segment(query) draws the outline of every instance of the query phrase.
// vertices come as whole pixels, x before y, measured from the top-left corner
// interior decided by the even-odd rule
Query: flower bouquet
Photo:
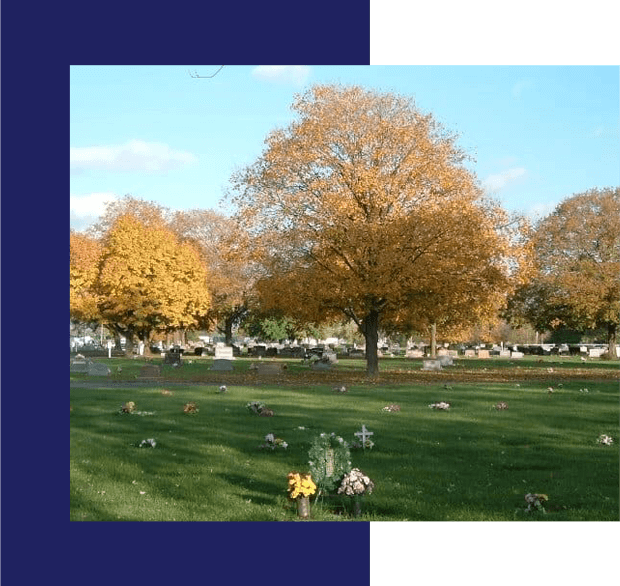
[[[150,438],[148,439],[142,440],[138,447],[142,448],[143,447],[148,447],[155,448],[156,446],[156,442],[154,438]]]
[[[525,500],[528,505],[526,512],[541,511],[546,514],[543,504],[548,500],[548,495],[544,494],[529,493],[525,495]]]
[[[601,434],[598,439],[597,442],[601,445],[605,445],[609,446],[613,444],[613,438],[610,436],[606,434]]]
[[[272,433],[265,435],[265,443],[261,444],[258,448],[265,449],[269,449],[273,450],[280,449],[286,449],[288,446],[287,442],[280,438],[276,438]]]
[[[495,405],[495,409],[498,410],[504,410],[508,409],[508,404],[502,400]]]
[[[433,403],[428,406],[432,409],[441,410],[449,410],[451,404],[447,402],[441,401],[442,402]]]
[[[196,402],[192,401],[186,403],[183,408],[184,413],[189,414],[194,414],[198,413],[199,409]]]
[[[381,409],[383,410],[381,411],[388,412],[400,412],[401,408],[400,405],[396,404],[390,404]]]
[[[287,489],[289,498],[297,501],[297,507],[298,515],[302,518],[308,518],[310,514],[310,510],[309,497],[316,492],[317,488],[310,473],[300,473],[292,471],[287,475],[288,485]]]
[[[353,468],[349,473],[344,476],[337,492],[342,495],[353,498],[355,516],[361,515],[361,499],[367,494],[371,494],[375,486],[373,481],[358,468]]]
[[[131,401],[128,402],[124,403],[123,403],[120,409],[120,413],[132,413],[136,410],[136,406],[135,402]]]
[[[265,404],[263,402],[257,401],[252,401],[246,404],[246,408],[251,412],[256,414],[260,414],[262,410],[266,409],[265,408]]]
[[[371,449],[375,446],[374,442],[370,439],[366,439],[364,443],[360,440],[355,440],[350,444],[350,448],[353,449]]]

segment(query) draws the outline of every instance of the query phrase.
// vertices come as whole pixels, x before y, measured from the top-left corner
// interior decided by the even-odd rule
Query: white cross
[[[362,430],[359,432],[355,432],[354,434],[362,439],[362,446],[365,448],[366,441],[369,436],[374,435],[374,432],[371,432],[366,429],[365,425],[362,425]]]

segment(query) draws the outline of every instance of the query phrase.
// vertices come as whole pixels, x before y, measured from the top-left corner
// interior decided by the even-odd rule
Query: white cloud
[[[517,167],[508,169],[497,174],[490,175],[482,181],[482,186],[485,190],[490,192],[497,191],[525,176],[527,172],[525,168],[521,167]]]
[[[92,193],[85,195],[70,195],[70,226],[78,230],[82,230],[96,221],[104,213],[107,202],[116,200],[120,198],[116,194],[108,192]]]
[[[537,221],[547,216],[553,212],[556,208],[558,204],[551,202],[541,203],[535,204],[528,209],[526,214],[532,221]]]
[[[134,171],[157,172],[168,171],[194,162],[198,159],[189,152],[172,150],[167,144],[159,143],[149,143],[137,140],[132,140],[122,145],[116,145],[70,148],[70,164],[72,173],[88,169],[116,171]]]
[[[295,85],[304,85],[310,74],[310,67],[306,66],[268,66],[262,65],[252,69],[252,75],[258,80],[274,83],[291,83]]]

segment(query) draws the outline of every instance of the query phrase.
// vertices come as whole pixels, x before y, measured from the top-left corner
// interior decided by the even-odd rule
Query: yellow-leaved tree
[[[224,334],[226,344],[232,344],[233,329],[241,324],[248,314],[254,279],[251,251],[248,246],[247,236],[239,231],[238,225],[230,218],[221,213],[211,210],[195,209],[175,212],[170,221],[170,229],[183,241],[191,243],[199,250],[209,272],[209,289],[211,296],[211,306],[200,327],[208,330],[213,324],[220,333]]]
[[[208,312],[210,304],[207,280],[207,270],[196,249],[188,243],[181,243],[171,231],[163,227],[148,227],[132,214],[122,214],[115,219],[104,237],[96,284],[99,312],[107,326],[127,338],[126,352],[131,354],[135,337],[144,342],[148,348],[151,333],[155,331],[164,332],[176,329],[194,327]]]
[[[90,236],[71,230],[70,235],[70,316],[73,321],[85,323],[99,323],[100,317],[97,302],[97,297],[93,287],[97,279],[99,258],[102,248],[98,240]]]
[[[237,220],[250,236],[256,251],[261,252],[262,276],[256,287],[263,306],[284,309],[290,315],[312,321],[333,319],[343,314],[354,321],[365,338],[368,376],[378,374],[377,344],[380,325],[399,321],[411,325],[431,317],[434,321],[467,322],[496,311],[527,266],[527,248],[519,239],[519,228],[498,205],[484,198],[473,173],[465,167],[466,155],[456,144],[456,139],[429,114],[420,112],[410,98],[355,86],[319,85],[296,97],[293,107],[298,116],[288,127],[273,131],[266,139],[266,149],[254,164],[232,175],[231,194]]]

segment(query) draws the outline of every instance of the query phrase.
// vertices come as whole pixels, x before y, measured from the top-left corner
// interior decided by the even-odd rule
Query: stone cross
[[[366,429],[365,425],[362,425],[362,429],[360,432],[356,432],[353,434],[361,438],[362,442],[362,445],[365,449],[365,444],[370,435],[374,435],[374,432],[371,432]]]

